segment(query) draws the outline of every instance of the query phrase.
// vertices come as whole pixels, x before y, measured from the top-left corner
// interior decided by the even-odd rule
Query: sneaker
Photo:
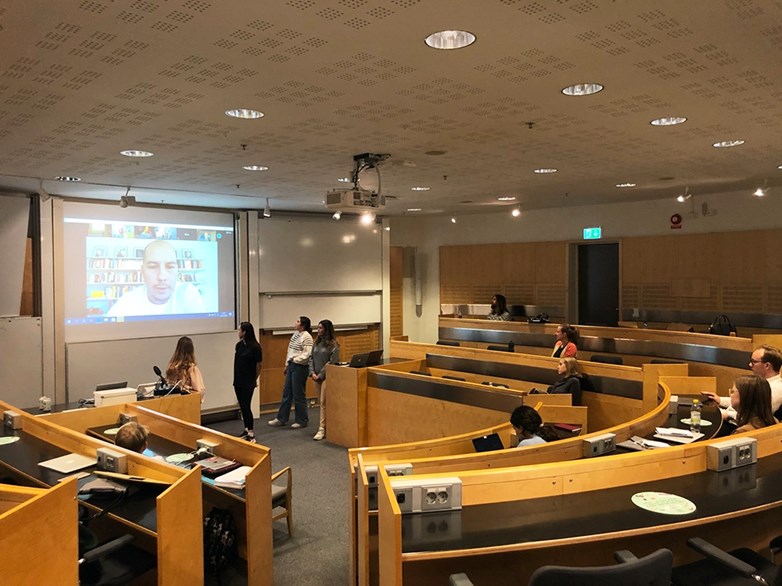
[[[255,435],[246,434],[243,438],[244,439],[250,443],[257,443]]]
[[[249,434],[248,430],[246,429],[245,429],[237,436],[241,439],[242,439],[246,438]]]
[[[285,423],[275,418],[275,419],[268,421],[268,425],[274,427],[283,426],[286,424]]]
[[[319,429],[313,438],[313,440],[318,441],[323,440],[325,437],[325,429],[323,428],[319,428]]]
[[[299,429],[304,428],[308,425],[296,422],[291,425],[291,429]]]

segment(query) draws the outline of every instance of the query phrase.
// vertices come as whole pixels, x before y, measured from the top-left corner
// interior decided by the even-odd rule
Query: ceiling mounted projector
[[[354,167],[351,180],[354,185],[350,188],[335,189],[326,193],[326,207],[331,210],[343,212],[360,212],[368,210],[381,210],[385,208],[385,197],[381,192],[381,179],[379,165],[388,159],[391,155],[383,154],[364,153],[354,156]],[[367,177],[372,169],[375,173],[376,182],[373,177]]]

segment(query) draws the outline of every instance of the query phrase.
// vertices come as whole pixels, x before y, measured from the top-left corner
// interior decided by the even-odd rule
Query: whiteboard
[[[128,380],[129,387],[136,387],[140,384],[157,381],[152,367],[157,364],[164,372],[175,347],[179,336],[171,337],[115,340],[66,344],[68,402],[92,398],[96,384]],[[208,409],[233,406],[237,403],[232,385],[234,348],[238,338],[235,331],[214,334],[192,335],[198,366],[203,375],[206,389],[206,399],[201,408]]]
[[[339,222],[331,219],[270,218],[259,221],[259,292],[264,293],[271,292],[382,291],[382,228],[376,224],[366,226],[359,224],[355,217],[344,217]]]
[[[381,322],[381,293],[369,294],[338,294],[275,296],[261,295],[260,302],[261,323],[259,327],[266,330],[281,329],[292,330],[300,315],[309,317],[314,327],[320,320],[329,319],[337,326],[370,324]]]

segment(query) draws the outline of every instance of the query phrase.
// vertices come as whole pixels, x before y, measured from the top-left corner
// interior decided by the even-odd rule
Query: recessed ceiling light
[[[781,170],[782,170],[782,165],[779,165],[777,168]]]
[[[598,83],[586,83],[584,84],[577,84],[566,87],[561,90],[562,93],[569,96],[588,96],[599,92],[603,90],[604,86]]]
[[[519,217],[521,214],[521,210],[517,207],[515,207],[512,211],[511,213],[513,217]]]
[[[246,119],[258,119],[264,116],[264,113],[256,110],[250,109],[231,109],[225,111],[225,115],[235,118]]]
[[[622,183],[616,184],[616,187],[619,188],[628,188],[635,187],[636,185],[636,183],[632,183],[628,182],[626,183]]]
[[[347,183],[351,182],[351,179],[347,177],[341,177],[343,178],[338,178],[338,180],[336,181],[343,183]]]
[[[766,194],[766,190],[763,188],[759,187],[754,191],[753,195],[756,197],[764,197]]]
[[[430,187],[421,186],[411,187],[412,192],[413,191],[426,191],[430,190]]]
[[[269,169],[269,167],[260,165],[247,165],[242,167],[244,170],[253,171],[265,171]]]
[[[655,119],[650,122],[651,125],[660,126],[669,126],[676,125],[684,123],[688,119],[685,117],[664,117]]]
[[[418,212],[422,211],[422,208],[407,208],[406,212]]]
[[[556,173],[558,170],[554,168],[538,168],[540,169],[535,169],[534,172],[540,174],[547,174]]]
[[[66,182],[77,182],[81,181],[81,177],[69,176],[58,176],[54,178],[59,181]]]
[[[476,41],[475,35],[467,31],[453,30],[446,30],[434,33],[425,38],[425,43],[432,48],[446,50],[460,49],[470,45]]]
[[[456,219],[455,217],[451,217],[450,221],[452,221],[450,222],[454,224],[456,223]]]
[[[746,142],[743,140],[727,140],[714,143],[712,146],[716,148],[726,148],[743,145]]]
[[[498,201],[515,201],[517,197],[513,196],[502,196],[497,198]]]
[[[154,153],[146,151],[138,150],[125,150],[120,152],[121,155],[129,157],[145,158],[154,156]]]

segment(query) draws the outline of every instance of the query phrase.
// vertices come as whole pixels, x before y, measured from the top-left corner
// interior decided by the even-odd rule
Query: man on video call
[[[175,248],[168,241],[156,240],[145,246],[142,264],[142,275],[144,284],[125,293],[107,312],[106,316],[131,316],[200,313],[204,312],[203,300],[199,291],[193,284],[178,282],[178,266]]]

